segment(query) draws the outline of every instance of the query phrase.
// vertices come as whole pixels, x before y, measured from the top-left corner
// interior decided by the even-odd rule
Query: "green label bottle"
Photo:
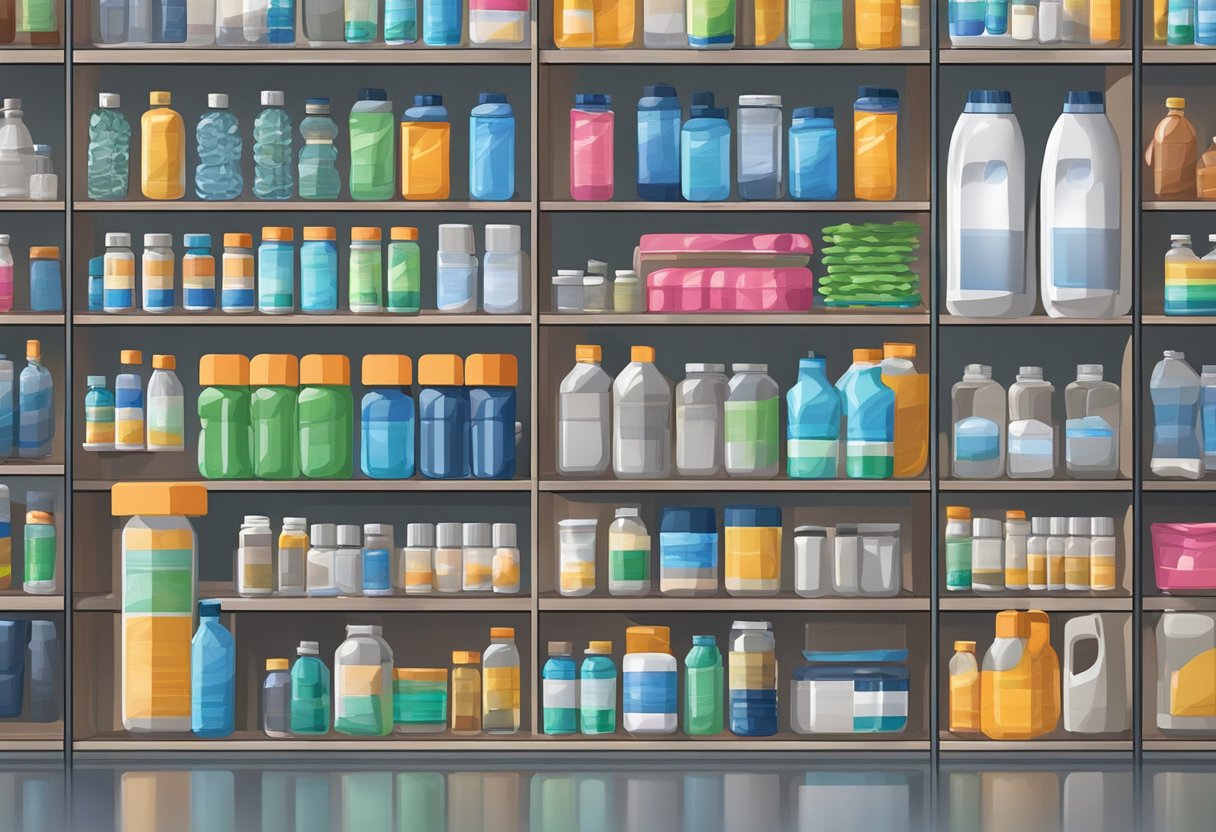
[[[714,636],[704,635],[694,635],[692,648],[685,659],[686,673],[684,712],[684,730],[687,735],[716,735],[723,731],[723,686],[724,682],[722,658]]]
[[[388,287],[387,292],[388,312],[398,314],[416,314],[420,311],[421,265],[420,249],[417,242],[418,229],[413,227],[393,227],[390,231],[391,241],[388,250]]]

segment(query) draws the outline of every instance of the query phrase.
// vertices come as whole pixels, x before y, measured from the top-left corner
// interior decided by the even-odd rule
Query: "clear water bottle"
[[[308,98],[306,102],[306,116],[299,127],[304,143],[300,152],[298,169],[300,198],[311,200],[333,200],[338,197],[341,185],[336,166],[338,153],[334,143],[338,135],[338,127],[330,115],[330,103],[328,98]]]
[[[1206,474],[1205,457],[1203,451],[1203,432],[1201,399],[1202,391],[1201,378],[1187,362],[1184,352],[1166,350],[1163,358],[1154,368],[1150,381],[1150,391],[1154,417],[1151,471],[1157,477],[1199,479]]]
[[[3,119],[0,123],[0,198],[23,199],[28,197],[30,176],[35,173],[35,153],[31,134],[23,119],[21,99],[3,99]]]
[[[197,149],[200,162],[196,169],[195,190],[199,200],[229,200],[238,198],[243,190],[243,179],[241,169],[242,141],[237,117],[229,109],[229,96],[222,93],[208,93],[208,110],[200,117],[196,130]]]
[[[292,145],[293,140],[291,119],[284,108],[285,94],[279,90],[262,90],[261,95],[262,111],[256,118],[254,124],[254,156],[255,178],[253,190],[255,198],[266,200],[285,200],[291,198],[294,188],[292,165],[293,158]]]

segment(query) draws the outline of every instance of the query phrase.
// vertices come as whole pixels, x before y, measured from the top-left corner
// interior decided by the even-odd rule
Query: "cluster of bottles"
[[[323,523],[308,526],[305,517],[285,517],[276,545],[269,517],[246,515],[239,534],[236,562],[237,592],[241,597],[290,597],[381,596],[471,592],[518,594],[521,583],[516,524],[512,523],[456,522],[407,524],[406,546],[396,549],[393,524],[367,523],[361,529],[358,525]]]
[[[893,597],[901,591],[903,574],[899,523],[837,524],[829,550],[829,529],[821,526],[799,526],[794,529],[794,590],[800,597]],[[659,529],[659,591],[666,596],[701,597],[716,595],[719,588],[719,537],[716,510],[706,507],[666,507],[661,510]],[[722,523],[724,534],[724,587],[729,596],[772,596],[781,590],[783,527],[779,506],[725,506]],[[645,596],[651,592],[651,537],[638,507],[618,506],[607,533],[608,593],[613,596]],[[571,518],[558,521],[559,547],[557,589],[562,596],[585,596],[595,592],[599,521],[594,518]]]
[[[951,473],[955,479],[991,479],[1007,476],[1013,479],[1050,479],[1056,475],[1060,456],[1059,428],[1053,417],[1054,384],[1044,379],[1042,367],[1020,366],[1015,382],[1007,392],[993,377],[990,365],[967,364],[962,380],[952,387]],[[1077,379],[1065,387],[1064,471],[1072,479],[1117,479],[1120,473],[1119,452],[1121,437],[1122,396],[1118,384],[1103,380],[1103,366],[1096,364],[1077,365]]]
[[[597,477],[611,470],[617,478],[722,477],[774,478],[780,473],[780,390],[765,364],[732,364],[733,375],[728,381],[723,364],[686,364],[686,377],[676,388],[656,367],[653,347],[633,346],[629,363],[614,380],[600,367],[601,349],[596,345],[577,345],[575,366],[560,384],[558,407],[557,469],[563,475]],[[926,464],[928,441],[928,375],[915,370],[916,345],[888,343],[880,350],[854,349],[852,366],[833,385],[827,380],[827,360],[812,352],[799,361],[798,382],[787,392],[787,475],[793,479],[837,478],[842,443],[845,477],[875,479],[919,476]],[[845,443],[840,442],[842,416],[845,421]]]
[[[1048,45],[1063,44],[1098,46],[1117,46],[1121,40],[1121,4],[1120,0],[1012,0],[949,0],[948,7],[950,41],[957,46],[972,46],[981,45],[1002,46],[1012,43],[1027,43],[1033,45]]]
[[[29,248],[28,283],[30,312],[49,313],[63,312],[62,272],[60,262],[60,249],[56,246],[33,246]],[[10,247],[10,234],[0,234],[0,313],[11,312],[14,306],[14,262]]]
[[[552,279],[552,307],[556,313],[599,313],[611,311],[620,314],[633,314],[645,312],[647,305],[643,295],[643,287],[636,272],[628,269],[616,270],[612,279],[608,277],[609,268],[606,262],[592,259],[587,262],[586,269],[558,269]]]
[[[106,46],[141,44],[235,47],[291,47],[297,44],[297,0],[215,0],[198,4],[184,0],[161,0],[156,5],[134,0],[97,0],[93,43]],[[465,15],[465,0],[382,0],[351,2],[340,0],[299,0],[299,39],[309,46],[364,45],[382,43],[389,46],[411,45],[421,41],[425,46],[461,47]],[[478,46],[508,46],[526,43],[529,27],[529,0],[468,0],[468,40]]]
[[[51,455],[56,422],[51,371],[43,364],[41,344],[39,340],[26,340],[26,366],[21,372],[14,392],[14,365],[0,353],[0,463],[8,460],[16,449],[18,457],[24,459],[45,459]]]
[[[1216,365],[1202,365],[1202,376],[1188,364],[1184,351],[1165,350],[1163,359],[1156,364],[1150,379],[1150,396],[1153,406],[1153,440],[1150,467],[1154,476],[1166,478],[1201,479],[1208,473],[1216,471]]]
[[[1192,239],[1190,234],[1171,234],[1171,246],[1164,256],[1164,313],[1168,315],[1191,316],[1216,315],[1216,245],[1202,258],[1198,257],[1192,248]],[[1216,244],[1216,234],[1208,234],[1208,242]]]
[[[100,452],[120,451],[127,452],[184,452],[184,428],[185,414],[183,386],[177,376],[175,355],[154,354],[151,361],[153,372],[147,384],[146,407],[141,369],[144,357],[140,350],[120,350],[120,363],[125,370],[116,375],[113,393],[108,389],[105,375],[88,375],[87,380],[88,389],[85,399],[85,435],[82,447],[85,451]]]
[[[200,422],[198,469],[205,479],[347,479],[353,476],[355,416],[348,356],[342,355],[304,355],[262,354],[250,359],[240,354],[208,354],[200,358],[198,412]],[[457,355],[427,354],[418,360],[418,415],[410,388],[413,382],[413,362],[405,355],[367,355],[362,358],[362,383],[369,389],[362,399],[359,459],[363,475],[376,479],[404,479],[414,476],[417,441],[417,470],[424,477],[438,479],[511,479],[516,473],[516,447],[522,429],[516,421],[517,358],[511,354],[473,354],[464,359]]]
[[[645,0],[642,10],[642,44],[649,49],[732,49],[742,38],[737,35],[736,4],[699,0]],[[751,42],[746,45],[758,48],[839,49],[844,45],[844,0],[753,0],[750,4]],[[591,0],[553,0],[554,42],[560,48],[624,48],[635,44],[638,12],[636,0],[628,0],[602,7]],[[914,48],[921,46],[921,0],[855,0],[855,45],[860,50]]]
[[[21,41],[26,41],[32,46],[53,46],[61,43],[57,13],[57,3],[53,0],[0,0],[0,46],[8,46],[18,41],[18,32],[22,35]]]
[[[218,295],[216,283],[216,263],[210,234],[190,233],[183,235],[181,308],[188,312],[205,312],[281,314],[336,314],[339,310],[339,257],[335,227],[304,226],[298,256],[293,227],[264,226],[256,253],[251,233],[224,233]],[[441,224],[438,228],[436,286],[437,310],[446,313],[470,313],[481,309],[490,314],[517,314],[525,309],[523,252],[520,226],[488,224],[484,227],[485,249],[480,294],[474,227],[466,224]],[[390,229],[386,263],[380,227],[352,227],[350,232],[347,309],[354,314],[418,314],[421,309],[421,254],[416,227],[395,226]],[[114,232],[105,234],[105,254],[89,260],[89,312],[128,313],[136,309],[135,259],[129,233]],[[145,233],[141,260],[142,290],[139,307],[144,313],[170,313],[177,308],[175,281],[176,262],[172,234]],[[2,293],[4,248],[0,242],[0,289]]]
[[[25,498],[27,510],[25,514],[22,589],[27,594],[40,595],[55,594],[56,588],[57,533],[55,525],[54,502],[55,496],[53,492],[27,491]],[[7,485],[0,483],[0,591],[8,590],[12,586],[13,568],[13,551],[10,492]]]
[[[25,722],[42,724],[57,722],[63,719],[63,650],[54,621],[0,619],[0,719],[21,719]]]
[[[980,664],[976,658],[976,641],[956,641],[949,667],[948,731],[961,734],[981,733],[992,740],[1030,740],[1056,730],[1063,712],[1063,730],[1078,734],[1118,734],[1130,730],[1131,716],[1125,678],[1127,672],[1126,615],[1095,613],[1068,618],[1064,628],[1064,668],[1051,642],[1051,620],[1045,611],[1000,611],[995,618],[995,638]],[[1078,658],[1087,650],[1091,660]]]
[[[1010,91],[1001,90],[971,90],[951,137],[946,180],[947,242],[947,308],[951,314],[967,317],[1025,317],[1033,313],[1036,303],[1034,268],[1026,263],[1027,240],[1025,147],[1019,122],[1013,111]],[[1070,91],[1044,148],[1039,189],[1039,290],[1044,308],[1050,317],[1110,318],[1127,314],[1131,304],[1131,281],[1122,274],[1121,194],[1123,169],[1117,135],[1106,113],[1102,91]]]
[[[1156,686],[1156,726],[1168,734],[1211,735],[1216,732],[1216,675],[1212,669],[1216,661],[1216,612],[1164,611],[1156,627],[1156,644],[1158,671]]]
[[[666,83],[647,86],[637,108],[637,191],[639,199],[661,201],[723,201],[730,198],[732,186],[731,140],[732,130],[726,107],[716,107],[712,91],[694,91],[687,121],[675,89]],[[801,107],[794,110],[788,134],[788,162],[783,164],[785,129],[780,95],[740,95],[735,119],[737,196],[743,200],[776,200],[786,194],[794,200],[834,200],[837,195],[837,134],[832,107]],[[861,200],[893,201],[897,192],[899,93],[893,89],[862,85],[854,106],[854,198]],[[575,201],[611,201],[615,191],[614,146],[615,119],[610,95],[580,92],[570,113],[570,196]]]
[[[1153,0],[1152,39],[1153,43],[1171,46],[1216,46],[1216,4],[1208,0]]]
[[[1216,137],[1205,152],[1200,156],[1196,131],[1185,113],[1186,99],[1182,97],[1168,97],[1165,102],[1167,114],[1156,126],[1145,154],[1145,160],[1153,174],[1153,194],[1161,200],[1182,200],[1191,199],[1216,200]]]
[[[1000,519],[973,516],[970,507],[950,506],[946,508],[946,588],[950,591],[997,592],[1004,591],[1113,591],[1117,589],[1117,546],[1114,517],[1035,517],[1028,520],[1023,510],[1009,510],[1004,513],[1004,524]]]
[[[336,144],[340,129],[330,116],[329,98],[307,98],[305,119],[298,126],[304,142],[294,166],[293,121],[285,108],[284,91],[262,90],[262,109],[253,123],[254,197],[261,200],[290,200],[295,193],[303,200],[336,200],[341,191]],[[406,200],[448,200],[451,191],[450,164],[451,119],[440,95],[415,95],[413,106],[405,109],[400,122],[400,193]],[[350,112],[348,192],[352,200],[390,200],[398,193],[394,109],[384,89],[364,88]],[[511,199],[515,192],[515,120],[511,106],[502,93],[482,93],[469,118],[469,199],[499,201]],[[187,188],[185,124],[166,91],[152,91],[141,124],[141,194],[149,200],[183,199]],[[199,161],[194,177],[194,193],[200,200],[234,200],[246,193],[241,161],[243,146],[238,119],[229,109],[228,94],[208,94],[208,110],[200,116],[195,135]],[[100,93],[99,107],[90,117],[87,176],[90,199],[123,200],[128,196],[131,128],[121,111],[119,94]]]
[[[0,121],[0,200],[24,200],[52,201],[58,197],[58,177],[54,172],[51,146],[44,144],[34,144],[30,132],[23,119],[22,102],[16,98],[5,98],[3,102],[3,112]]]

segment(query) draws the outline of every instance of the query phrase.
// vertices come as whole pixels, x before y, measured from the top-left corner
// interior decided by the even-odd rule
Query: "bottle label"
[[[390,575],[390,557],[387,549],[366,549],[363,553],[363,589],[368,590],[391,590]]]
[[[184,400],[177,396],[158,396],[150,396],[149,402],[147,432],[147,447],[152,448],[158,447],[178,449],[184,447]]]
[[[192,620],[194,597],[194,535],[190,529],[153,530],[149,529],[134,529],[123,532],[124,581],[122,601],[124,614],[183,614],[187,620],[187,646],[189,642],[189,626]]]
[[[134,258],[130,256],[112,256],[106,255],[103,260],[103,305],[105,309],[123,310],[133,308],[134,302],[135,269]]]
[[[640,549],[634,550],[623,550],[617,549],[610,551],[610,580],[617,581],[644,581],[649,579],[649,550]]]
[[[85,407],[85,444],[106,445],[113,444],[115,440],[115,409],[113,405],[94,405]]]
[[[25,582],[52,582],[55,578],[56,554],[56,538],[54,528],[46,526],[31,526],[27,525],[24,544]],[[50,534],[37,533],[42,529],[50,529]],[[31,535],[31,529],[37,530]]]
[[[543,706],[546,710],[555,709],[573,709],[577,708],[576,683],[574,679],[565,680],[561,679],[544,679],[542,687]]]
[[[580,681],[578,691],[580,700],[579,705],[581,710],[605,710],[610,711],[615,708],[616,696],[616,679],[589,679],[584,676]]]
[[[677,683],[675,670],[668,671],[628,671],[623,674],[623,710],[627,713],[674,714],[677,708]]]
[[[483,692],[485,712],[501,710],[518,710],[520,694],[520,675],[518,666],[511,667],[484,667],[484,688]]]

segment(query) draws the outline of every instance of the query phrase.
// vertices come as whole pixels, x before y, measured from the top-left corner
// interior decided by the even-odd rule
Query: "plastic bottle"
[[[336,165],[339,154],[335,145],[339,128],[330,115],[330,103],[328,98],[307,98],[305,108],[306,116],[299,126],[303,144],[299,152],[298,170],[298,194],[301,199],[312,200],[336,200],[339,196],[341,185]]]
[[[328,667],[319,657],[319,644],[314,641],[301,641],[297,649],[297,658],[291,668],[290,731],[293,736],[321,736],[328,733],[330,721],[330,673]]]
[[[62,271],[60,265],[60,249],[56,246],[34,246],[29,249],[29,300],[30,310],[35,313],[63,312]]]
[[[842,410],[840,394],[826,377],[826,360],[812,351],[807,357],[799,360],[798,380],[787,394],[787,473],[790,479],[827,479],[836,478],[839,440],[839,426]]]
[[[107,389],[105,375],[87,376],[88,391],[85,398],[85,439],[82,447],[88,451],[109,451],[114,449],[115,433],[115,402],[113,393]]]
[[[195,193],[200,200],[227,200],[236,199],[242,194],[244,183],[241,170],[242,141],[238,119],[229,109],[229,95],[221,93],[209,93],[207,99],[209,111],[200,116],[196,129],[196,139],[199,161],[195,175]]]
[[[998,36],[1008,34],[1008,21],[1009,11],[1008,4],[1003,0],[990,0],[985,5],[984,23],[987,34]]]
[[[28,713],[29,723],[42,724],[58,722],[63,719],[63,648],[57,635],[55,622],[46,620],[35,620],[30,622],[30,639],[28,656],[30,695]],[[27,824],[32,820],[36,827],[40,818],[47,819],[51,813],[37,810],[38,802],[32,800],[28,780],[23,795],[23,814]]]
[[[344,38],[347,44],[363,44],[372,43],[377,39],[379,8],[379,4],[371,0],[346,0],[344,7]]]
[[[1176,45],[1189,46],[1195,44],[1195,0],[1168,0],[1167,7],[1167,13],[1166,44],[1172,46]]]
[[[388,248],[387,297],[387,311],[396,314],[416,314],[420,311],[421,257],[418,241],[418,231],[417,227],[393,226],[390,230],[390,243]]]
[[[1055,389],[1051,383],[1044,380],[1042,367],[1021,367],[1008,395],[1009,413],[1008,440],[1008,476],[1015,479],[1026,478],[1051,478],[1055,472],[1055,462],[1058,440],[1052,414],[1052,399]]]
[[[284,517],[282,529],[278,539],[276,578],[276,592],[280,597],[303,597],[307,590],[307,554],[310,548],[306,518],[298,517]]]
[[[1103,381],[1103,365],[1077,365],[1077,380],[1069,384],[1065,390],[1066,417],[1065,442],[1066,469],[1069,476],[1076,479],[1112,479],[1118,477],[1122,403],[1119,386],[1111,382]]]
[[[1155,127],[1150,144],[1146,151],[1145,160],[1153,172],[1153,192],[1156,199],[1163,200],[1193,199],[1196,195],[1196,168],[1198,147],[1195,129],[1185,114],[1186,99],[1181,97],[1171,97],[1166,99],[1167,114]]]
[[[87,283],[88,311],[91,313],[104,311],[104,255],[99,255],[89,259],[87,268],[88,274]],[[3,307],[3,273],[2,256],[0,256],[0,307]],[[8,235],[0,235],[1,240]],[[4,247],[1,242],[0,247]]]
[[[1050,643],[1050,620],[1044,611],[1005,611],[996,615],[994,643],[984,656],[981,672],[981,729],[988,738],[996,740],[1027,740],[1053,731],[1059,721],[1061,690],[1059,659]]]
[[[0,234],[0,312],[8,312],[12,310],[14,298],[14,284],[13,279],[14,263],[9,245],[11,238],[9,234]]]
[[[223,242],[221,289],[221,310],[229,314],[238,314],[252,312],[256,308],[255,285],[255,266],[252,235],[245,233],[224,233]]]
[[[26,511],[23,539],[24,572],[22,589],[26,594],[39,595],[55,594],[57,588],[56,579],[56,542],[57,534],[55,526],[54,503],[55,496],[53,492],[28,491],[26,495]]]
[[[613,385],[613,471],[619,479],[664,479],[670,476],[672,469],[672,388],[670,382],[655,366],[655,351],[653,347],[635,346],[631,348],[631,362],[617,377]]]
[[[764,364],[734,364],[724,411],[725,469],[729,476],[768,478],[775,477],[779,471],[780,451],[779,433],[780,393],[778,385],[767,373],[768,367]]]
[[[1049,536],[1047,540],[1047,591],[1062,591],[1066,588],[1065,579],[1065,562],[1066,538],[1068,531],[1068,517],[1051,517],[1049,527]]]
[[[303,356],[300,363],[299,425],[300,435],[300,471],[307,478],[348,479],[353,474],[353,399],[350,387],[349,359],[344,355],[312,355]]]
[[[359,99],[352,107],[349,119],[350,163],[349,188],[353,200],[390,200],[396,191],[396,158],[394,152],[394,136],[396,124],[392,103],[383,89],[365,88],[359,91]]]
[[[343,524],[338,526],[336,539],[337,547],[334,557],[334,579],[337,589],[336,594],[349,597],[361,595],[363,570],[362,561],[361,527],[357,525]]]
[[[352,227],[349,254],[349,310],[356,314],[377,314],[383,311],[383,287],[384,281],[383,252],[381,242],[381,230],[377,227]]]
[[[186,250],[182,260],[183,292],[183,309],[188,312],[195,311],[201,312],[214,310],[216,305],[215,260],[211,250],[211,234],[188,233],[183,235],[183,244]]]
[[[394,576],[394,584],[408,595],[428,594],[433,591],[434,577],[435,526],[430,523],[409,523],[407,527],[407,542],[400,554],[399,565],[399,577]]]
[[[233,733],[235,721],[235,693],[236,649],[232,634],[220,622],[221,604],[219,600],[203,600],[198,602],[199,624],[191,643],[191,729],[196,736],[207,738],[225,737]]]
[[[589,48],[595,46],[595,22],[597,10],[591,0],[555,0],[552,15],[554,44],[560,49]]]
[[[1201,384],[1201,422],[1203,438],[1203,450],[1205,461],[1205,469],[1216,470],[1216,365],[1202,365],[1200,378]]]
[[[361,567],[360,583],[362,595],[368,597],[388,596],[393,594],[392,579],[392,566],[395,550],[392,526],[374,523],[364,525],[363,546],[361,557]]]
[[[451,123],[441,95],[432,94],[414,95],[414,105],[405,110],[401,120],[401,180],[402,194],[406,200],[447,200],[450,195],[450,149]]]
[[[129,122],[120,110],[121,102],[119,94],[102,92],[98,96],[98,108],[89,116],[89,141],[87,153],[87,189],[89,200],[124,200],[128,195],[131,128]]]
[[[264,226],[262,230],[262,240],[257,252],[257,281],[258,311],[264,314],[292,314],[295,310],[295,269],[294,228],[281,226]]]
[[[344,734],[358,736],[387,736],[393,728],[392,701],[393,651],[382,637],[380,626],[346,625],[346,639],[335,653],[334,731]]]
[[[18,384],[17,435],[18,456],[24,459],[42,459],[51,456],[55,424],[54,387],[50,371],[43,365],[40,340],[26,340],[26,352],[27,366],[22,370]]]
[[[1010,510],[1005,512],[1004,537],[1004,590],[1026,591],[1028,582],[1028,541],[1031,530],[1031,522],[1027,520],[1024,511]]]
[[[172,234],[145,234],[143,240],[144,248],[141,260],[142,282],[142,311],[151,314],[168,313],[174,310],[174,282],[175,260],[172,248]]]
[[[262,719],[264,732],[269,738],[286,738],[290,736],[290,712],[291,680],[288,660],[284,658],[273,658],[265,660],[265,668],[267,674],[262,687]]]
[[[517,539],[517,528],[515,523],[495,523],[492,527],[492,535],[493,553],[491,563],[491,589],[496,594],[519,594],[521,586],[521,562]]]
[[[338,254],[336,244],[336,231],[335,227],[305,226],[302,231],[303,241],[300,250],[300,309],[306,314],[331,314],[336,312],[338,307]]]
[[[0,717],[13,718],[22,716],[24,699],[26,646],[29,636],[29,622],[22,620],[0,620]]]
[[[724,201],[730,198],[731,174],[730,149],[731,131],[726,108],[715,107],[713,92],[698,91],[693,93],[689,120],[684,123],[681,132],[681,193],[687,201]]]
[[[913,477],[922,474],[928,459],[929,421],[929,376],[918,372],[913,362],[916,357],[916,345],[909,343],[888,343],[883,344],[882,382],[895,392],[894,477]]]
[[[946,508],[947,524],[945,533],[946,551],[946,588],[950,591],[966,591],[972,589],[973,579],[972,564],[973,558],[972,517],[970,507],[950,506]]]
[[[147,411],[146,450],[150,452],[162,451],[179,452],[184,451],[184,393],[182,385],[175,372],[176,364],[174,356],[154,354],[152,359],[153,372],[148,384]]]
[[[134,310],[135,294],[135,259],[130,247],[130,235],[126,233],[106,233],[105,238],[106,250],[104,256],[104,311],[111,313],[128,312]]]
[[[518,360],[513,354],[474,354],[467,357],[465,364],[465,380],[470,404],[471,462],[471,476],[481,479],[512,479],[516,471],[516,419],[518,375]]]
[[[437,534],[433,560],[434,564],[433,569],[434,591],[441,593],[455,593],[461,591],[463,576],[463,525],[459,523],[439,523],[436,527]]]
[[[603,94],[580,94],[575,95],[575,103],[570,112],[570,192],[572,201],[607,201],[614,197],[614,114],[611,108],[611,96]]]
[[[1088,591],[1090,587],[1090,519],[1086,517],[1071,517],[1068,522],[1068,536],[1065,542],[1065,589],[1069,591]]]
[[[827,201],[836,199],[838,176],[837,144],[838,140],[833,107],[801,107],[794,110],[788,136],[789,150],[788,173],[790,198],[796,200],[814,200]],[[836,2],[840,0],[790,0],[792,6],[797,3]]]
[[[1002,476],[1005,471],[1006,392],[1003,387],[992,379],[991,366],[971,364],[966,366],[962,380],[954,385],[951,392],[952,408],[952,443],[951,474],[956,479],[994,479]]]
[[[894,89],[866,86],[860,86],[854,108],[854,192],[856,200],[883,201],[895,199],[898,185],[898,129],[900,105],[898,92]]]
[[[576,345],[576,362],[573,368],[563,379],[559,387],[558,412],[558,437],[556,453],[556,464],[558,472],[564,475],[596,476],[605,472],[610,464],[611,406],[610,396],[614,380],[600,367],[601,351],[599,345]]]
[[[680,180],[680,141],[682,108],[674,86],[663,83],[646,86],[637,106],[637,191],[639,199],[659,201],[677,201],[681,199]],[[692,6],[699,0],[692,0],[688,5]]]
[[[362,421],[361,438],[361,469],[365,475],[377,479],[406,479],[414,475],[415,417],[414,401],[409,391],[412,381],[412,362],[407,355],[365,355],[362,360],[362,384],[370,388],[363,398],[361,406]]]
[[[309,597],[334,597],[339,593],[336,580],[337,532],[336,524],[313,524],[310,528],[309,538],[311,546],[307,554],[306,571],[306,592]]]
[[[12,454],[15,436],[14,416],[16,410],[13,383],[14,370],[13,363],[0,353],[0,462],[6,461]]]
[[[284,108],[285,97],[282,90],[262,90],[261,103],[264,108],[255,119],[253,126],[254,145],[253,149],[254,173],[253,195],[260,200],[289,200],[294,192],[292,164],[294,157],[293,146],[293,128],[290,116]]]
[[[436,286],[436,305],[439,312],[457,314],[467,314],[477,311],[477,260],[475,253],[473,226],[465,224],[440,224],[438,231],[438,240]]]
[[[693,635],[692,647],[685,659],[685,693],[683,713],[684,732],[693,736],[719,735],[723,729],[723,663],[713,635]]]
[[[418,39],[417,14],[417,5],[415,0],[386,0],[384,7],[384,40],[386,45],[393,46],[406,45],[415,43]]]
[[[524,311],[525,305],[523,256],[521,250],[521,228],[517,225],[486,224],[485,229],[486,252],[484,261],[483,298],[482,308],[489,314],[518,314]]]
[[[996,592],[1004,589],[1004,564],[1003,543],[1001,523],[997,519],[976,517],[972,521],[971,560],[971,590],[975,592]]]
[[[882,479],[892,477],[894,464],[895,393],[881,381],[881,350],[855,349],[853,353],[854,365],[837,382],[846,419],[846,443],[845,466],[846,476],[854,478]]]
[[[707,478],[720,476],[725,467],[725,404],[728,393],[728,382],[722,364],[686,364],[685,368],[686,376],[675,389],[675,461],[677,473],[683,476]]]
[[[542,670],[542,693],[543,733],[550,735],[573,735],[577,728],[578,704],[575,663],[571,656],[573,649],[571,642],[560,642],[550,641],[548,645],[548,658]]]
[[[490,644],[484,652],[482,662],[484,677],[482,689],[482,730],[488,734],[515,734],[520,728],[520,657],[514,641],[515,629],[508,627],[492,627],[490,631]]]
[[[210,355],[202,356],[199,365],[199,384],[201,388],[197,409],[200,422],[198,458],[200,475],[207,479],[247,479],[253,477],[252,456],[251,400],[249,388],[250,364],[246,355]],[[120,441],[123,433],[122,417],[120,411],[118,433]]]
[[[180,200],[185,194],[185,147],[186,143],[184,123],[180,114],[171,108],[171,93],[164,91],[151,91],[149,95],[149,108],[141,118],[141,190],[145,198],[156,200]]]
[[[776,686],[777,678],[776,648],[771,621],[737,621],[732,624],[730,639],[730,715],[729,726],[732,733],[738,736],[772,736],[778,731]]]
[[[954,646],[955,652],[949,663],[949,730],[953,733],[972,733],[980,731],[980,712],[981,680],[978,663],[975,655],[976,643],[972,641],[955,641]]]
[[[119,482],[111,489],[111,514],[130,517],[122,530],[122,594],[120,675],[123,680],[120,712],[124,729],[135,732],[189,732],[191,725],[190,654],[196,587],[197,539],[188,517],[207,514],[207,489],[201,484],[188,483]]]
[[[1089,588],[1094,591],[1114,591],[1117,587],[1117,541],[1115,537],[1115,522],[1113,517],[1092,517],[1090,521],[1090,557]]]
[[[477,105],[470,111],[469,126],[469,184],[470,198],[474,200],[499,201],[512,199],[515,192],[515,116],[505,94],[499,93],[480,93]]]
[[[1048,560],[1047,549],[1051,518],[1045,517],[1036,517],[1031,520],[1031,535],[1026,543],[1027,587],[1030,591],[1047,591],[1048,571]]]
[[[969,90],[963,114],[958,118],[951,138],[947,177],[947,306],[951,314],[967,317],[1025,317],[1034,311],[1036,293],[1033,277],[1025,267],[1025,149],[1020,124],[1013,112],[1010,92],[1003,90]]]
[[[579,733],[586,735],[614,734],[616,730],[616,701],[617,671],[611,657],[612,641],[591,641],[584,652],[586,657],[580,666],[578,690],[578,713]]]
[[[1043,306],[1051,317],[1111,318],[1126,314],[1131,306],[1130,270],[1122,275],[1121,212],[1121,177],[1123,168],[1115,129],[1105,115],[1104,94],[1100,91],[1083,92],[1069,91],[1062,114],[1050,133],[1044,155],[1040,188],[1040,271]]]
[[[702,597],[716,594],[718,586],[719,540],[714,509],[701,507],[665,507],[662,512],[660,524],[660,592],[665,595]]]
[[[1151,472],[1158,477],[1179,477],[1187,479],[1201,479],[1205,473],[1205,446],[1201,400],[1202,396],[1201,379],[1185,360],[1185,354],[1180,351],[1165,351],[1163,360],[1155,366],[1150,381],[1150,394],[1153,405],[1154,424]]]
[[[631,626],[626,629],[626,651],[622,667],[622,725],[629,734],[673,734],[677,727],[677,663],[670,651],[670,628],[665,626]]]
[[[1196,170],[1196,180],[1197,198],[1205,200],[1211,200],[1216,199],[1216,140],[1213,140],[1199,158]]]
[[[1196,0],[1194,39],[1195,45],[1210,46],[1216,45],[1216,20],[1212,16],[1213,8],[1210,0]],[[1116,9],[1115,20],[1115,25],[1118,26],[1118,14]]]
[[[35,144],[33,148],[35,157],[34,169],[28,181],[29,199],[37,201],[53,201],[59,196],[58,177],[54,170],[51,145]]]
[[[419,414],[419,449],[418,468],[423,477],[439,479],[463,479],[471,476],[471,443],[469,390],[465,387],[464,362],[458,355],[429,354],[421,357],[418,363],[418,382],[421,387],[418,404]]]
[[[608,531],[609,577],[608,585],[609,593],[614,596],[644,596],[649,594],[651,584],[650,571],[651,538],[640,516],[640,508],[627,506],[616,508],[615,518]]]
[[[1057,44],[1062,42],[1063,38],[1062,28],[1063,10],[1063,0],[1040,0],[1037,20],[1039,28],[1039,44],[1044,45]],[[982,2],[979,7],[983,8]]]
[[[684,0],[644,0],[643,9],[643,44],[648,49],[673,49],[684,48],[689,44],[686,37],[685,8]]]
[[[784,170],[782,148],[783,121],[781,96],[773,95],[740,95],[738,103],[737,121],[738,125],[737,168],[739,197],[744,200],[778,200],[783,194]]]
[[[35,170],[35,153],[31,134],[23,119],[21,99],[3,99],[3,119],[0,123],[0,199],[27,199],[29,195],[29,181]]]
[[[275,570],[274,561],[274,538],[268,516],[246,515],[238,536],[237,565],[237,592],[242,597],[270,597],[274,591]]]
[[[492,532],[490,523],[462,523],[462,541],[461,592],[489,592],[493,590],[493,567],[494,551],[492,547]]]
[[[451,727],[452,734],[458,736],[480,735],[482,726],[481,715],[482,707],[481,674],[479,669],[480,655],[477,651],[453,651],[452,656],[452,664]]]
[[[463,24],[463,4],[454,0],[422,0],[423,18],[423,40],[426,46],[460,46]]]

